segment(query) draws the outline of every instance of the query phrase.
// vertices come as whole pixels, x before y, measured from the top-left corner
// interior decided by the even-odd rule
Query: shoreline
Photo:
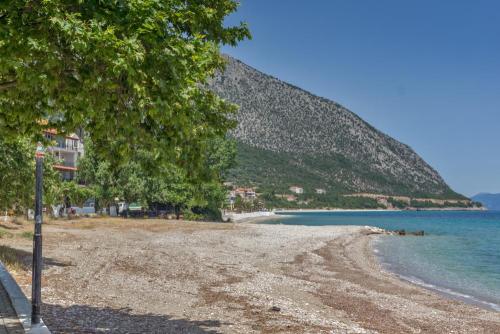
[[[392,209],[280,209],[282,210],[277,210],[273,211],[277,214],[286,213],[312,213],[333,212],[401,212],[406,210]]]
[[[285,218],[287,216],[278,215],[271,211],[254,211],[256,212],[240,213],[231,213],[223,215],[223,221],[227,223],[255,223],[268,221],[272,220]]]
[[[500,332],[500,320],[497,313],[445,298],[438,294],[400,279],[394,274],[383,270],[369,244],[381,229],[359,226],[287,226],[276,224],[205,223],[150,220],[105,221],[89,220],[55,222],[44,227],[44,255],[47,259],[44,271],[44,321],[53,332],[74,334],[95,332],[95,328],[114,333],[130,332],[139,333],[293,333],[388,333]],[[28,239],[1,239],[5,245],[29,256],[31,245]],[[26,294],[31,289],[28,273],[15,277]]]
[[[368,245],[369,252],[374,266],[378,266],[380,270],[385,272],[390,275],[394,275],[400,280],[409,284],[415,285],[423,289],[437,293],[442,296],[451,300],[462,302],[469,305],[476,306],[489,311],[500,312],[500,305],[486,301],[472,295],[468,295],[442,286],[432,284],[416,278],[407,277],[385,267],[381,257],[374,243],[380,242],[380,235],[372,238]],[[264,224],[269,221],[284,219],[291,217],[293,217],[278,213],[273,216],[249,218],[243,222],[250,224]],[[382,211],[380,210],[339,210],[339,212],[354,212],[363,211],[371,212]],[[332,210],[311,210],[305,212],[332,212]],[[367,228],[375,230],[380,230],[379,228],[370,226],[363,226]],[[302,211],[288,210],[289,214]],[[383,210],[386,211],[403,211],[401,210]],[[345,226],[362,227],[355,225],[347,225]],[[301,226],[312,227],[307,225],[299,225]]]
[[[348,257],[359,265],[365,271],[370,272],[372,277],[381,278],[388,283],[391,283],[401,287],[411,287],[417,290],[412,294],[421,294],[430,300],[433,300],[432,304],[435,305],[441,304],[446,305],[449,310],[453,310],[453,314],[456,312],[462,312],[476,309],[478,313],[484,312],[486,314],[490,314],[494,316],[499,314],[499,310],[494,307],[489,303],[478,299],[472,296],[462,296],[458,293],[454,295],[454,291],[448,293],[436,286],[434,288],[424,282],[420,283],[403,276],[384,267],[383,263],[375,251],[376,249],[373,243],[380,239],[381,235],[372,234],[366,235],[359,235],[352,241],[354,245],[349,248],[355,255]],[[356,258],[360,252],[365,259]],[[417,296],[406,296],[411,300]],[[477,327],[473,329],[477,332]]]
[[[268,222],[277,220],[277,221],[286,219],[292,217],[292,215],[288,215],[274,212],[275,211],[255,211],[257,212],[243,213],[231,213],[223,216],[223,221],[226,223],[240,223],[251,224],[255,223],[256,224]]]
[[[223,222],[244,223],[256,223],[274,220],[284,219],[293,216],[293,214],[302,213],[345,213],[368,212],[380,212],[384,213],[389,212],[419,212],[424,211],[428,212],[437,211],[451,211],[464,212],[462,211],[479,212],[486,211],[485,209],[471,208],[425,208],[427,209],[412,210],[390,209],[283,209],[271,211],[259,211],[243,213],[233,213],[223,214]]]
[[[409,277],[401,274],[386,267],[387,264],[383,262],[382,256],[374,244],[380,242],[380,236],[373,238],[369,244],[370,250],[373,256],[373,259],[380,268],[380,270],[395,276],[402,281],[436,293],[448,299],[479,307],[483,309],[496,312],[500,312],[500,305],[480,299],[474,296],[465,294],[459,291],[456,291],[437,284],[432,284],[415,277]]]
[[[433,211],[465,211],[478,212],[489,211],[484,208],[470,208],[448,207],[446,208],[430,208],[408,209],[410,210],[402,209],[285,209],[275,210],[274,212],[278,214],[285,213],[311,213],[334,212],[410,212]]]

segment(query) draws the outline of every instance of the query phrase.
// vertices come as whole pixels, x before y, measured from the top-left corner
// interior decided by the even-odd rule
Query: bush
[[[408,206],[407,202],[401,201],[396,199],[392,197],[390,197],[389,199],[388,197],[388,202],[394,207],[400,209],[404,209],[408,207]]]
[[[194,213],[190,210],[186,210],[183,214],[184,220],[195,221],[199,221],[204,220],[205,216],[201,214],[198,214]]]

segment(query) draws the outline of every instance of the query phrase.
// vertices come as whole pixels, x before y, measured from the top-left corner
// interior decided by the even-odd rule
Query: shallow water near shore
[[[268,222],[272,224],[302,225],[311,226],[340,225],[365,225],[374,226],[390,230],[403,229],[410,231],[424,230],[427,236],[419,237],[381,236],[374,244],[375,251],[383,266],[388,270],[412,282],[443,293],[457,299],[481,306],[500,311],[500,212],[432,211],[406,212],[384,212],[318,212],[296,213],[284,219]]]

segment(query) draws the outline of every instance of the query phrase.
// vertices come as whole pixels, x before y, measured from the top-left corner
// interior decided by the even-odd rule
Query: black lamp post
[[[44,153],[42,145],[38,144],[36,152],[36,176],[35,199],[35,221],[33,243],[32,283],[32,310],[31,321],[33,325],[40,324],[41,320],[41,286],[42,264],[42,229],[43,207],[43,169]]]

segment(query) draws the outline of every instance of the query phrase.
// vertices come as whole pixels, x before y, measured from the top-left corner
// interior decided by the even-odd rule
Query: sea
[[[382,211],[370,212],[358,211],[356,212],[312,212],[286,213],[287,216],[268,223],[275,224],[316,226],[335,225],[355,225],[380,227],[388,230],[425,231],[425,236],[381,236],[374,241],[374,250],[383,267],[404,279],[453,298],[500,312],[500,211]]]

